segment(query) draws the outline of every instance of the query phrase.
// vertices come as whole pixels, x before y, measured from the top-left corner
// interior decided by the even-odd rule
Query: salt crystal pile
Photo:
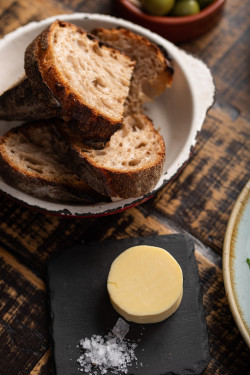
[[[129,326],[123,319],[119,318],[111,333],[103,337],[99,335],[94,335],[90,338],[81,339],[79,345],[85,352],[79,357],[77,361],[80,365],[80,370],[91,375],[97,375],[99,370],[101,374],[106,374],[108,369],[115,374],[123,373],[128,374],[128,366],[132,366],[132,361],[137,359],[134,351],[138,344],[132,343],[127,339],[125,337],[129,330]]]

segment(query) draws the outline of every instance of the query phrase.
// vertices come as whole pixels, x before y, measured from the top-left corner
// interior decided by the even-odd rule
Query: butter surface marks
[[[109,273],[107,283],[107,287],[111,302],[115,310],[128,321],[145,324],[146,323],[154,323],[162,321],[167,318],[175,312],[181,303],[183,291],[183,276],[181,268],[175,259],[164,249],[157,247],[142,245],[129,248],[117,257],[112,264]]]

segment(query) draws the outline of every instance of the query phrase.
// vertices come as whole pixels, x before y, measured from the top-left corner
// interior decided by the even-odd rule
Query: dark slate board
[[[110,241],[97,244],[80,245],[65,251],[51,261],[48,266],[48,281],[50,293],[51,321],[51,331],[54,354],[55,374],[60,375],[69,375],[81,374],[77,360],[82,352],[76,347],[81,338],[90,337],[94,334],[105,335],[113,328],[119,316],[111,306],[106,288],[106,282],[111,263],[121,252],[130,247],[141,244],[159,246],[170,252],[178,262],[183,270],[184,282],[184,293],[180,307],[171,317],[161,323],[145,325],[130,323],[130,329],[126,338],[136,341],[140,340],[135,352],[139,363],[143,363],[143,367],[134,365],[129,368],[128,374],[141,375],[174,375],[201,374],[209,362],[209,349],[206,325],[199,282],[199,278],[193,242],[184,235],[172,235]]]

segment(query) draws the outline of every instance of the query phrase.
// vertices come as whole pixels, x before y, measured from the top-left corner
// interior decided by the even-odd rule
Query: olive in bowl
[[[214,1],[212,0],[143,0],[137,3],[142,9],[144,11],[149,14],[158,16],[162,16],[166,15],[171,16],[188,16],[199,13],[203,9],[209,5]]]
[[[151,30],[171,41],[178,44],[192,40],[207,32],[216,25],[221,18],[226,0],[198,0],[143,0],[143,2],[136,0],[115,0],[117,11],[119,16]],[[154,3],[154,10],[149,6],[149,2]],[[159,13],[157,14],[149,14],[150,10]],[[159,5],[156,7],[156,2]]]

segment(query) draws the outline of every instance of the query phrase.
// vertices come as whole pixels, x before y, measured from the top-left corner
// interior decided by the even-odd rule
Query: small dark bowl
[[[194,15],[182,17],[158,16],[149,15],[137,7],[128,0],[115,0],[117,10],[120,16],[144,27],[149,29],[154,32],[175,43],[181,43],[189,41],[205,33],[215,26],[222,16],[223,8],[226,0],[215,0],[209,5],[198,13]]]

